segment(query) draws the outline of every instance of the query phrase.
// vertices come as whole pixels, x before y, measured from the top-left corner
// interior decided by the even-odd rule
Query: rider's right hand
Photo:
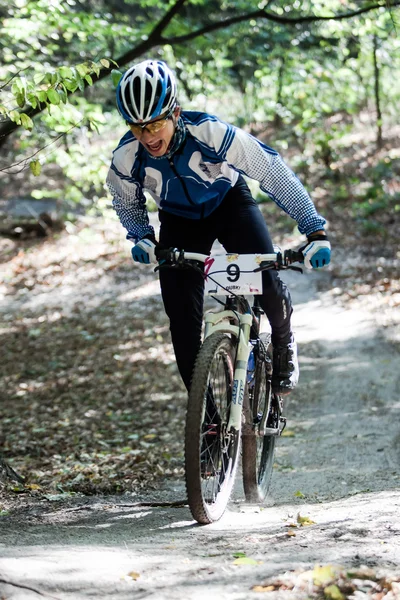
[[[135,262],[143,263],[144,264],[157,263],[156,251],[158,244],[152,239],[146,238],[142,238],[131,250],[132,257]]]

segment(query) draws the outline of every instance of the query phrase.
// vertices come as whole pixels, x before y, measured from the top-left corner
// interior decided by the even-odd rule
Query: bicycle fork
[[[238,324],[233,324],[228,321],[233,317],[236,321],[238,316],[229,310],[218,313],[206,313],[205,320],[205,337],[216,331],[221,331],[225,333],[232,334],[237,339],[234,375],[229,420],[227,426],[227,432],[237,433],[241,430],[243,401],[247,374],[247,368],[250,349],[248,344],[252,322],[252,318],[251,314],[240,314]]]

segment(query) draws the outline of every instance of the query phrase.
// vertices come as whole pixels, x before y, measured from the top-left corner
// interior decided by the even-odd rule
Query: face
[[[152,132],[146,127],[141,129],[134,125],[130,125],[130,128],[133,134],[151,155],[156,157],[160,157],[167,153],[170,144],[175,131],[175,123],[180,113],[180,108],[177,107],[169,118],[158,118],[151,121],[146,125],[157,123],[160,127],[158,131]]]

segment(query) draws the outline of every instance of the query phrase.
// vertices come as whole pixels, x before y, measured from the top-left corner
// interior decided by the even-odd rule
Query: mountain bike
[[[243,446],[242,457],[243,484],[246,500],[250,502],[262,502],[268,493],[273,466],[276,439],[280,436],[286,424],[281,397],[272,391],[272,349],[270,335],[259,331],[262,312],[256,295],[262,293],[261,272],[268,269],[291,269],[302,271],[299,267],[292,266],[293,262],[302,261],[302,254],[293,250],[259,255],[228,255],[212,256],[170,249],[158,252],[159,268],[193,268],[205,277],[205,292],[223,305],[223,310],[218,312],[206,311],[204,319],[204,339],[195,363],[188,400],[185,434],[185,476],[189,507],[194,518],[201,524],[209,524],[221,518],[230,499],[240,458],[241,441]],[[218,300],[215,295],[225,295],[225,301]],[[253,297],[252,304],[248,295]]]

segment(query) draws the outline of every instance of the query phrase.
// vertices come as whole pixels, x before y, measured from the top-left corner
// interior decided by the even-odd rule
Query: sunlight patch
[[[131,290],[119,296],[118,300],[122,302],[129,302],[134,299],[143,298],[160,294],[160,285],[158,279],[145,284],[137,288]]]

